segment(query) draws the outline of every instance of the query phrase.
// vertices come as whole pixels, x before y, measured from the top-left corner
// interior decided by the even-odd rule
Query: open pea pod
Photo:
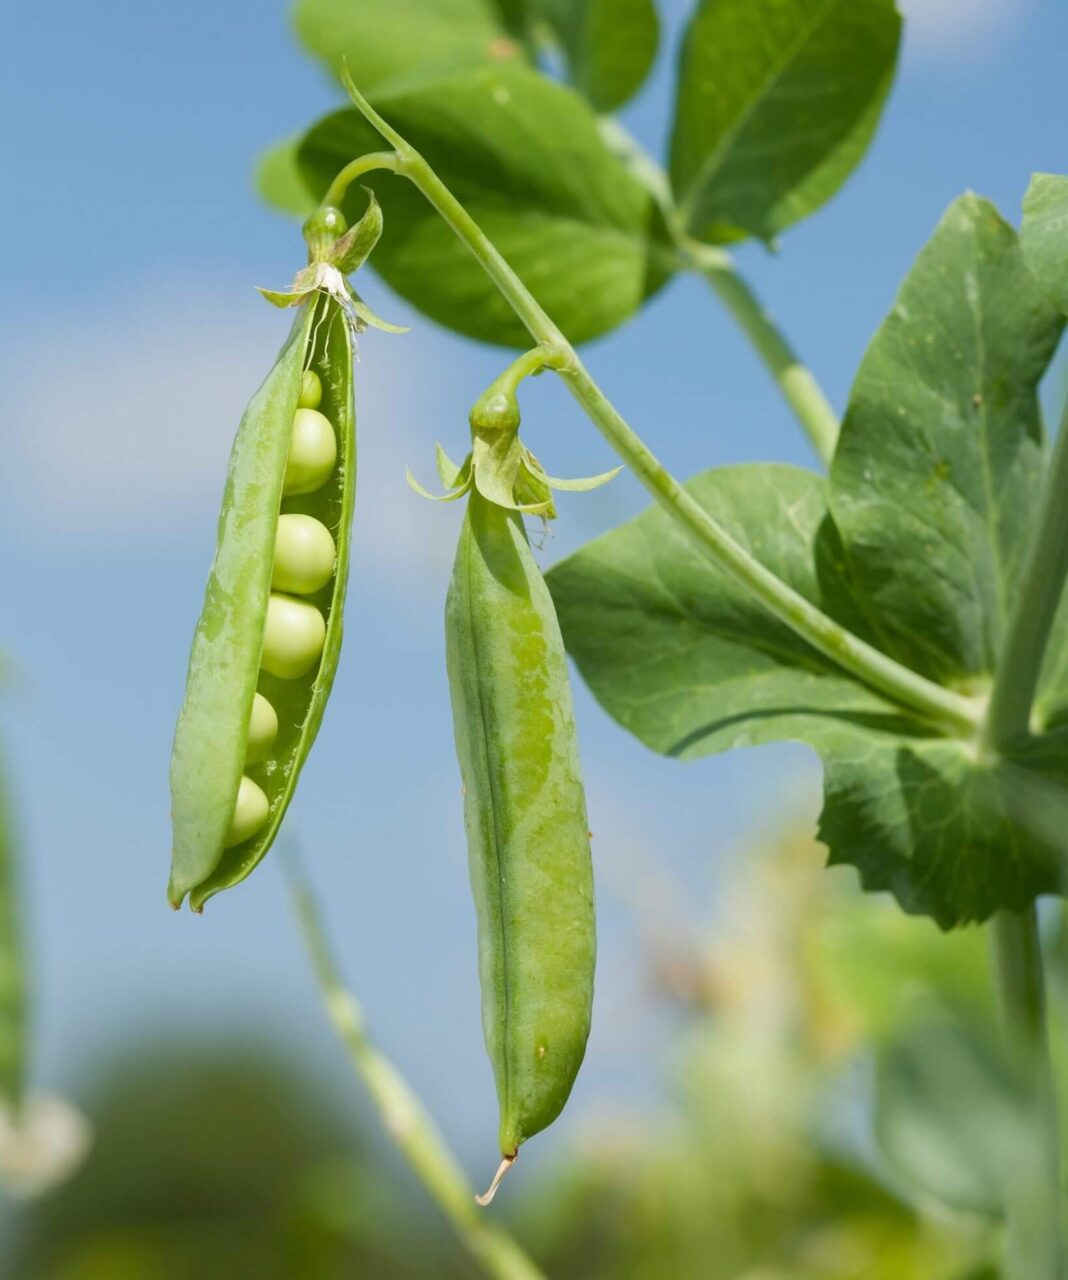
[[[185,697],[176,730],[171,767],[173,843],[169,899],[178,908],[186,895],[197,912],[212,895],[245,879],[260,862],[274,841],[321,722],[339,659],[356,479],[356,455],[351,322],[338,295],[312,290],[300,304],[295,324],[274,366],[244,412],[233,447],[219,525],[217,547],[190,658]]]

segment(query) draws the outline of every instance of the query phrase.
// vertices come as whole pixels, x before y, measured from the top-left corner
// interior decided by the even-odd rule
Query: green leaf
[[[1024,200],[1021,233],[1021,246],[1026,260],[1043,289],[1063,313],[1068,314],[1068,177],[1048,174],[1034,174]]]
[[[753,601],[748,592],[707,560],[658,507],[651,510],[596,540],[551,570],[548,577],[567,647],[595,696],[612,716],[656,752],[686,758],[787,737],[819,745],[836,717],[897,725],[902,714],[875,693],[856,683]],[[765,565],[811,601],[857,631],[865,628],[836,572],[842,553],[826,511],[826,481],[810,472],[788,466],[760,464],[715,469],[690,480],[686,490]]]
[[[525,59],[521,46],[508,35],[502,11],[490,0],[366,0],[299,0],[295,14],[296,31],[306,48],[337,74],[343,60],[362,91],[371,94],[389,85],[411,84],[483,65]]]
[[[914,730],[865,732],[844,723],[828,724],[818,747],[824,767],[824,803],[818,837],[830,848],[829,864],[857,866],[866,891],[891,891],[906,912],[931,916],[943,929],[988,918],[1000,909],[1023,910],[1040,894],[1065,892],[1065,831],[1068,827],[1068,797],[1063,784],[1068,772],[1068,750],[1060,738],[1041,739],[1017,760],[985,760],[971,743],[922,735]]]
[[[831,506],[854,578],[862,588],[869,616],[885,650],[933,679],[964,688],[980,688],[993,668],[1027,544],[1044,459],[1036,387],[1048,363],[1064,323],[1038,289],[1021,255],[1014,232],[989,203],[970,194],[953,203],[919,257],[863,361],[852,392],[831,474]]]
[[[931,916],[944,928],[1030,903],[1037,894],[1064,888],[1063,832],[1068,829],[1068,737],[1052,734],[1032,742],[1012,761],[986,762],[972,744],[937,736],[806,645],[692,546],[658,507],[590,543],[547,575],[567,646],[596,698],[615,719],[658,753],[685,758],[776,740],[798,740],[813,746],[823,759],[825,803],[819,829],[833,863],[857,866],[866,889],[891,891],[906,910]],[[757,465],[712,470],[688,482],[687,490],[769,569],[852,631],[872,641],[826,500],[827,483],[818,476],[787,466]]]
[[[701,0],[688,29],[682,47],[670,170],[685,228],[691,235],[713,244],[753,236],[767,240],[827,202],[858,164],[872,140],[894,73],[902,24],[893,0]]]
[[[418,89],[376,95],[374,105],[426,158],[572,341],[588,340],[620,324],[663,284],[674,266],[660,214],[653,198],[602,142],[596,116],[576,93],[519,67],[486,68]],[[530,337],[474,258],[410,182],[374,173],[367,178],[383,205],[386,226],[372,263],[397,292],[445,326],[478,339],[520,347],[529,346]],[[355,109],[333,113],[312,128],[300,148],[299,163],[309,187],[321,194],[341,167],[355,156],[378,149],[382,142]],[[353,218],[362,196],[353,195],[344,209]]]
[[[536,0],[536,6],[557,37],[564,53],[572,81],[598,111],[614,111],[633,96],[645,81],[655,59],[659,37],[659,20],[653,0]]]
[[[309,189],[297,165],[297,152],[301,137],[299,135],[276,144],[259,158],[254,178],[255,188],[266,202],[282,212],[304,219],[316,208],[317,200]]]

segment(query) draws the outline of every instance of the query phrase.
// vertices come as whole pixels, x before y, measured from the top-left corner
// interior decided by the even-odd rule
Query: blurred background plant
[[[997,1275],[999,1181],[1018,1157],[1013,1071],[1000,1057],[982,937],[976,929],[947,935],[851,888],[846,874],[824,872],[821,847],[788,830],[741,856],[707,935],[689,938],[662,916],[640,923],[649,982],[677,1022],[668,1102],[588,1117],[578,1139],[535,1177],[513,1184],[502,1210],[529,1253],[557,1280],[845,1280],[976,1280]],[[344,1092],[317,1077],[296,1054],[250,1041],[145,1041],[88,1068],[81,1101],[99,1135],[85,1167],[59,1191],[8,1215],[1,1271],[22,1280],[176,1280],[187,1276],[289,1278],[467,1276],[477,1274],[421,1192]],[[1063,981],[1054,986],[1059,1064],[1068,1060]]]

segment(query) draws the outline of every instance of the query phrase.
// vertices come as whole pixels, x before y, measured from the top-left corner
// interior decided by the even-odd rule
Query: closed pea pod
[[[486,500],[476,491],[470,497],[448,596],[446,614],[447,664],[451,688],[456,744],[465,789],[464,808],[472,886],[478,917],[483,1031],[493,1067],[500,1108],[500,1149],[506,1160],[514,1159],[522,1142],[551,1124],[566,1103],[583,1057],[590,1026],[595,953],[595,928],[589,836],[564,649],[551,598],[531,551],[519,515]]]
[[[455,497],[469,495],[446,605],[446,654],[457,750],[463,782],[470,874],[477,915],[483,1031],[494,1074],[500,1109],[499,1143],[503,1160],[489,1196],[525,1141],[552,1123],[566,1103],[584,1055],[591,1019],[596,942],[590,839],[565,651],[552,600],[528,541],[521,510],[551,511],[547,478],[517,439],[518,409],[510,392],[505,403],[474,414],[475,452],[460,469],[443,460],[438,464]]]

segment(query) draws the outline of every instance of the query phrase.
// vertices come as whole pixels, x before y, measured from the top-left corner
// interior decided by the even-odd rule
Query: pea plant
[[[1019,233],[988,201],[968,193],[952,204],[916,260],[860,365],[842,421],[734,265],[729,246],[751,238],[772,244],[835,194],[867,152],[893,80],[902,28],[893,0],[697,0],[679,50],[671,137],[663,166],[612,116],[645,82],[659,42],[654,0],[299,0],[295,20],[302,43],[339,79],[351,102],[273,150],[260,169],[267,200],[303,219],[308,258],[289,291],[264,291],[270,303],[297,309],[292,333],[240,424],[174,748],[172,905],[203,903],[249,875],[274,842],[325,709],[339,654],[356,474],[352,338],[369,325],[387,329],[348,282],[366,261],[423,314],[461,334],[522,352],[474,402],[468,457],[437,456],[444,500],[467,502],[446,609],[446,652],[475,901],[484,1031],[500,1101],[500,1165],[484,1204],[527,1141],[561,1113],[581,1063],[591,1019],[595,940],[590,843],[564,649],[607,713],[654,751],[682,760],[780,739],[807,743],[823,761],[824,803],[818,831],[830,860],[945,929],[988,924],[1011,1066],[1027,1099],[1003,1205],[1007,1275],[1049,1280],[1063,1273],[1060,1176],[1036,899],[1062,893],[1068,771],[1068,607],[1060,604],[1068,563],[1068,437],[1047,448],[1037,394],[1068,314],[1068,178],[1038,174],[1025,195]],[[769,464],[716,468],[681,483],[616,409],[575,348],[629,319],[678,272],[702,276],[748,337],[798,419],[824,470]],[[519,436],[522,382],[540,372],[557,376],[655,504],[541,575],[524,521],[555,518],[553,492],[607,481],[554,479]],[[357,1005],[341,986],[304,883],[296,893],[330,1012],[406,1154],[490,1275],[538,1275],[533,1263],[473,1205],[463,1177],[416,1099],[367,1039]]]

